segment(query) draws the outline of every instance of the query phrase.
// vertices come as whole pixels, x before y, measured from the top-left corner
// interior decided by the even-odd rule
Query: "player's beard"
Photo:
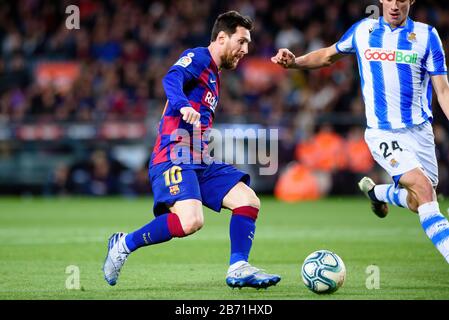
[[[231,70],[236,68],[238,62],[238,60],[236,64],[235,61],[236,57],[229,52],[221,56],[221,68],[228,70]]]

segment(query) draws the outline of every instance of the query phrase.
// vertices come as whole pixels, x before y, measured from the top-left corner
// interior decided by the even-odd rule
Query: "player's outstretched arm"
[[[437,95],[438,101],[440,105],[448,120],[449,120],[449,85],[448,78],[446,74],[441,74],[443,75],[435,75],[431,77],[433,86]]]
[[[336,44],[334,45],[314,51],[302,56],[297,57],[289,50],[284,48],[279,50],[277,54],[271,58],[272,63],[278,64],[285,68],[306,69],[314,69],[324,67],[330,65],[341,58],[345,56],[337,51]]]

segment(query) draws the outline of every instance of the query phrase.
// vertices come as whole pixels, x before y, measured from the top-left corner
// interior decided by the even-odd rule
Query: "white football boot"
[[[251,287],[259,289],[262,288],[266,288],[273,285],[276,285],[281,279],[280,275],[271,274],[267,274],[262,270],[252,266],[247,262],[245,262],[233,270],[228,270],[226,281],[227,285],[233,288]]]
[[[126,247],[125,240],[126,233],[118,232],[120,233],[115,233],[109,238],[108,243],[108,251],[104,263],[102,270],[103,270],[105,280],[112,286],[116,284],[121,270],[129,255],[129,251]]]
[[[383,218],[387,216],[388,212],[388,207],[387,203],[374,199],[369,195],[369,191],[371,191],[375,186],[376,185],[372,179],[368,177],[363,177],[359,182],[358,184],[359,188],[371,202],[371,208],[372,210],[378,217]]]

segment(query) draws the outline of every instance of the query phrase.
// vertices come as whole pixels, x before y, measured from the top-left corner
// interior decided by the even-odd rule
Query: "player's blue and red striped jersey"
[[[190,163],[198,163],[202,153],[207,150],[207,140],[201,139],[202,135],[212,127],[215,109],[217,105],[219,97],[220,75],[218,68],[213,59],[207,47],[199,47],[184,51],[177,62],[170,68],[163,80],[163,86],[167,97],[167,101],[159,125],[159,129],[149,166],[164,162],[178,160],[180,147],[189,149],[188,154],[190,158]],[[196,128],[182,120],[180,109],[187,106],[192,107],[201,114],[200,120],[201,124],[200,128]],[[186,141],[185,137],[177,136],[179,129],[187,131],[191,139]],[[186,153],[182,153],[184,158]]]

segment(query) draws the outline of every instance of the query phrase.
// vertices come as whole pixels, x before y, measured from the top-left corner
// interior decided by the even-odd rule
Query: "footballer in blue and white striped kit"
[[[368,177],[364,177],[359,183],[359,188],[370,198],[373,212],[383,219],[388,213],[388,204],[404,207],[418,213],[420,222],[426,234],[449,264],[449,223],[440,211],[435,191],[438,181],[438,172],[432,123],[432,92],[435,88],[439,104],[449,120],[449,87],[444,49],[437,30],[432,26],[412,20],[409,16],[409,10],[416,0],[381,0],[383,16],[377,19],[364,19],[356,23],[332,46],[314,51],[303,56],[297,57],[287,49],[280,49],[271,61],[286,68],[313,69],[327,66],[350,54],[355,54],[357,58],[365,107],[367,126],[365,133],[365,140],[374,158],[389,174],[393,180],[392,184],[377,185]]]

